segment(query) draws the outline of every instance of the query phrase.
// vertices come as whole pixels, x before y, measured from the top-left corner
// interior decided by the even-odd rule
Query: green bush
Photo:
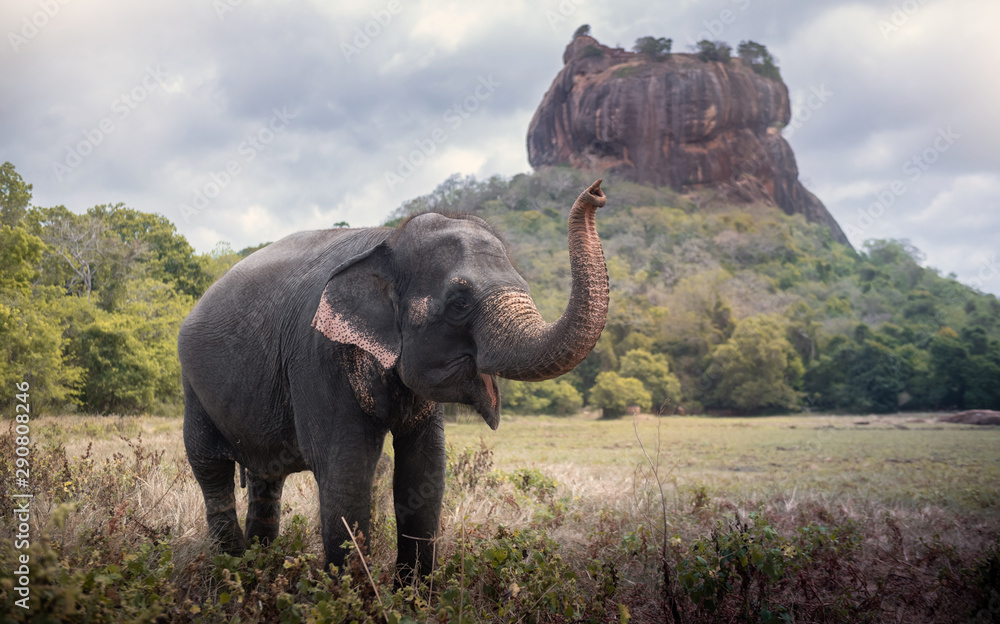
[[[583,406],[583,398],[577,389],[568,381],[556,379],[539,382],[528,382],[510,381],[505,383],[503,390],[503,402],[510,411],[521,414],[538,414],[569,415],[577,412]]]
[[[773,79],[780,80],[780,73],[774,61],[773,57],[764,45],[749,40],[740,42],[737,49],[739,58],[748,63],[755,73]]]
[[[643,412],[650,410],[652,402],[651,395],[640,380],[629,377],[623,377],[614,372],[608,371],[599,374],[589,396],[589,404],[593,407],[602,409],[602,416],[606,418],[616,418],[624,415],[627,408],[632,405],[638,405]]]
[[[637,39],[633,47],[634,52],[646,55],[654,60],[664,60],[669,58],[672,46],[672,39],[666,38],[658,38],[650,36],[646,36]]]
[[[731,59],[731,48],[727,43],[720,41],[701,40],[696,44],[696,48],[699,59],[705,62],[717,62],[728,63]]]

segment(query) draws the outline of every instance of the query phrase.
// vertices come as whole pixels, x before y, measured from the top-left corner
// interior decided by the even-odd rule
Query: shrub
[[[576,412],[583,406],[583,398],[577,389],[567,381],[554,379],[540,382],[526,382],[510,381],[505,384],[503,395],[504,402],[511,411],[522,414],[539,414],[568,415]]]
[[[642,410],[647,411],[651,408],[652,400],[651,396],[640,380],[629,377],[623,377],[614,372],[608,371],[599,374],[591,391],[589,402],[591,406],[602,409],[602,417],[607,418],[616,418],[622,416],[630,405],[638,405]]]
[[[637,39],[633,48],[635,52],[649,56],[652,60],[664,60],[669,58],[672,46],[672,39],[647,36]]]
[[[727,43],[720,41],[701,40],[696,45],[697,54],[702,62],[708,62],[715,61],[724,63],[728,63],[731,58],[731,48]]]
[[[774,59],[764,45],[748,40],[740,43],[737,49],[739,58],[747,62],[755,73],[773,79],[780,80],[780,74],[778,68],[774,63]]]

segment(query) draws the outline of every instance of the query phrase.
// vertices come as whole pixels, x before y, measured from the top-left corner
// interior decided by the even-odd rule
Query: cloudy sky
[[[671,2],[574,0],[471,2],[372,0],[352,4],[301,0],[5,0],[0,7],[0,77],[0,161],[10,160],[33,187],[35,205],[63,205],[78,213],[95,204],[118,202],[168,216],[200,252],[222,241],[241,247],[346,220],[351,226],[376,225],[404,200],[426,193],[453,173],[508,176],[530,170],[524,140],[529,120],[562,64],[561,54],[576,27],[587,22],[600,42],[629,48],[640,35],[672,37],[676,52],[703,38],[764,42],[776,57],[793,99],[793,121],[784,131],[795,152],[803,182],[823,200],[856,246],[871,238],[907,238],[926,254],[926,263],[989,292],[1000,293],[1000,52],[994,41],[1000,6],[996,0],[676,0]],[[434,150],[414,167],[401,168],[400,158],[428,144]]]

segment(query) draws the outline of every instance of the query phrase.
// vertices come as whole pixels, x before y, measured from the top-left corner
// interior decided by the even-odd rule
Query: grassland
[[[4,564],[0,579],[0,620],[29,621],[47,612],[67,621],[338,621],[510,621],[929,622],[1000,621],[1000,595],[991,592],[1000,581],[1000,428],[936,423],[934,415],[852,416],[791,416],[760,418],[650,417],[603,422],[585,414],[574,418],[506,417],[494,433],[476,417],[462,416],[448,426],[449,482],[437,551],[440,565],[432,586],[393,588],[391,574],[394,558],[391,475],[379,476],[365,560],[373,570],[378,596],[359,563],[330,577],[323,573],[316,488],[310,473],[292,475],[285,486],[282,539],[239,558],[217,556],[206,538],[201,495],[185,460],[179,419],[66,416],[33,420],[33,612],[13,607],[12,484],[9,471],[0,473],[0,534]],[[9,463],[13,442],[5,423],[0,426],[2,461]]]

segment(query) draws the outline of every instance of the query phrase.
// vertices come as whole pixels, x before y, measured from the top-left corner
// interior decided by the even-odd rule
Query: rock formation
[[[692,54],[671,54],[665,61],[603,45],[587,35],[576,37],[564,50],[564,66],[545,95],[530,124],[527,139],[529,161],[534,168],[567,164],[578,168],[607,170],[638,182],[679,189],[710,186],[744,201],[769,201],[789,214],[801,214],[811,221],[828,225],[833,239],[849,245],[844,233],[819,199],[801,184],[792,150],[779,132],[790,120],[789,92],[783,82],[756,74],[748,65],[736,57],[730,63],[704,62]]]

